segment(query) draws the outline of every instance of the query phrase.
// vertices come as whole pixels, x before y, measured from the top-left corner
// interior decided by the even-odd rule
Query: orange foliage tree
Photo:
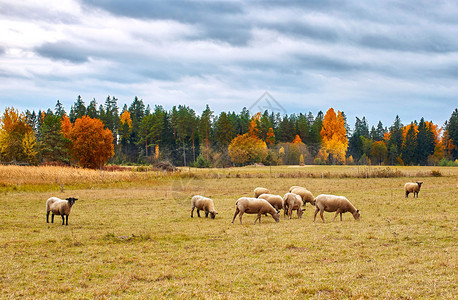
[[[36,143],[35,135],[33,133],[33,129],[26,121],[24,113],[20,113],[12,107],[10,108],[6,108],[2,117],[0,117],[0,160],[9,161],[26,161],[32,163],[36,162],[36,156],[37,152],[35,151]]]
[[[270,127],[267,133],[266,139],[266,143],[270,144],[269,145],[269,146],[273,146],[275,142],[275,135],[272,127]]]
[[[345,121],[342,112],[338,111],[337,116],[333,108],[330,108],[326,113],[323,120],[322,124],[322,128],[320,132],[322,138],[323,150],[319,152],[330,154],[329,155],[329,159],[331,160],[331,163],[345,163],[345,159],[346,151],[348,147],[348,143],[347,134],[345,126]],[[327,158],[327,154],[322,156]]]
[[[252,163],[261,162],[265,160],[267,156],[267,146],[265,142],[255,136],[252,136],[250,133],[246,133],[238,136],[232,140],[228,148],[230,157],[232,162],[240,164],[245,164]]]
[[[98,119],[94,119],[87,116],[82,116],[84,117],[76,119],[70,134],[70,138],[72,142],[71,151],[73,159],[79,162],[80,166],[90,168],[102,168],[103,166],[114,153],[113,136],[111,130],[107,129],[104,129],[104,125],[102,121]]]

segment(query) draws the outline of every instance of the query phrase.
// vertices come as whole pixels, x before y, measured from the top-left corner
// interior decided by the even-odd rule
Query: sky
[[[405,125],[422,117],[442,126],[458,105],[458,0],[406,0],[336,1],[332,0],[238,1],[222,1],[76,0],[0,0],[0,111],[12,106],[20,111],[53,109],[58,99],[68,112],[79,94],[87,106],[94,97],[100,106],[109,95],[118,98],[118,106],[129,105],[136,96],[152,107],[161,105],[168,109],[175,105],[188,105],[200,115],[207,103],[216,115],[223,111],[239,112],[246,106],[252,113],[267,107],[281,114],[326,112],[330,107],[345,112],[349,125],[353,127],[356,117],[366,117],[370,125],[377,125],[378,121],[389,127],[397,114]]]

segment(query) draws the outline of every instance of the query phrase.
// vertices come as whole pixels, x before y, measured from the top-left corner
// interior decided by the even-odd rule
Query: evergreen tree
[[[417,147],[417,140],[414,123],[412,122],[410,127],[407,132],[406,137],[401,149],[401,155],[402,159],[406,165],[415,165],[417,162],[417,157],[416,153]]]
[[[321,147],[322,139],[320,132],[321,132],[324,115],[322,111],[319,111],[311,127],[310,132],[310,141],[311,141],[308,145],[310,149],[312,156],[316,156],[318,153]]]
[[[225,112],[221,112],[215,124],[215,128],[216,134],[215,133],[217,146],[221,149],[227,149],[227,148],[231,141],[235,136],[235,132],[233,124],[229,119],[226,113]]]
[[[41,154],[45,162],[57,162],[65,164],[70,164],[70,158],[69,147],[70,141],[63,136],[61,124],[61,117],[56,114],[48,113],[44,118],[42,123],[40,127],[40,146]]]
[[[117,139],[118,133],[118,129],[120,125],[120,121],[119,110],[117,103],[118,99],[117,98],[108,96],[104,104],[104,108],[100,107],[99,110],[99,117],[103,122],[105,127],[112,131],[113,135],[113,140],[115,147],[118,143]],[[128,106],[125,106],[126,111]]]
[[[444,138],[446,146],[446,149],[448,153],[450,159],[454,160],[458,159],[458,109],[455,109],[452,114],[449,120],[446,122],[445,127],[445,131]]]
[[[93,98],[93,99],[89,104],[87,107],[86,111],[86,115],[87,115],[92,118],[99,118],[98,112],[97,109],[97,103],[95,98]]]
[[[81,118],[86,115],[86,108],[84,102],[79,94],[75,103],[71,108],[70,113],[70,120],[73,124],[74,123],[76,119]]]
[[[402,130],[403,125],[398,115],[397,115],[393,124],[390,128],[390,134],[389,138],[387,142],[388,154],[389,159],[391,164],[395,164],[400,155],[401,155],[401,151],[403,143],[403,128]]]
[[[62,117],[67,114],[66,113],[66,112],[62,104],[58,99],[55,107],[55,114],[61,117]]]
[[[306,141],[309,140],[310,130],[310,125],[307,118],[304,114],[300,113],[297,119],[297,131],[302,141]]]
[[[428,156],[434,153],[435,145],[435,139],[434,134],[431,129],[431,125],[427,126],[423,118],[422,117],[418,126],[417,141],[417,147],[416,152],[417,160],[420,165],[427,165]]]

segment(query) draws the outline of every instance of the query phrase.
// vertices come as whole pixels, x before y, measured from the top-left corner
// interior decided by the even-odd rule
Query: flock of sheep
[[[304,187],[296,186],[292,186],[284,196],[270,194],[268,189],[259,187],[254,189],[254,198],[248,197],[241,197],[235,202],[236,209],[232,220],[232,224],[238,214],[242,225],[242,217],[244,213],[251,214],[257,214],[255,221],[261,223],[261,215],[265,215],[270,214],[277,223],[280,219],[280,209],[283,209],[284,217],[291,219],[293,211],[296,211],[298,218],[301,218],[304,210],[302,207],[308,202],[312,205],[316,206],[313,223],[315,222],[317,213],[320,212],[320,217],[324,223],[323,211],[330,212],[335,212],[334,221],[339,213],[341,222],[343,213],[350,212],[357,221],[360,217],[360,213],[346,197],[324,194],[313,197],[313,194]],[[54,215],[60,215],[62,218],[62,225],[68,225],[68,217],[77,198],[70,197],[63,200],[56,197],[50,197],[46,203],[46,220],[49,224],[49,215],[51,212],[51,224],[54,220]],[[200,218],[200,210],[204,211],[206,217],[215,218],[217,213],[212,199],[200,195],[192,196],[191,203],[191,218],[192,216],[195,208]],[[417,197],[423,182],[419,181],[414,183],[409,182],[404,185],[406,199],[411,192]]]
[[[283,209],[284,218],[291,219],[293,211],[296,211],[298,218],[301,218],[304,210],[302,207],[308,202],[312,205],[316,206],[313,222],[316,220],[316,216],[320,211],[320,217],[324,223],[323,211],[330,212],[336,212],[334,219],[340,214],[340,219],[342,222],[342,213],[350,212],[357,221],[360,217],[360,213],[346,197],[333,195],[323,194],[314,197],[312,193],[304,187],[298,186],[291,186],[288,193],[283,196],[271,194],[268,189],[260,187],[254,189],[254,197],[241,197],[235,202],[236,209],[232,220],[232,224],[238,214],[242,225],[242,217],[244,213],[251,214],[257,214],[255,221],[261,223],[261,216],[270,214],[277,223],[280,219],[280,209]],[[210,213],[211,218],[215,218],[217,212],[214,206],[213,200],[203,196],[197,195],[192,197],[191,202],[191,217],[193,217],[193,211],[197,208],[197,213],[200,218],[200,210],[204,211],[207,218]],[[419,181],[415,183],[409,182],[404,185],[406,198],[411,192],[418,197],[422,182]]]

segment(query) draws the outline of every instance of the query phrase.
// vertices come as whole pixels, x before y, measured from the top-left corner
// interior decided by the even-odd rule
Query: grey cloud
[[[1,15],[6,16],[9,18],[19,19],[27,21],[35,20],[39,20],[48,22],[53,23],[74,24],[79,23],[78,19],[74,16],[60,11],[49,9],[49,7],[40,6],[40,5],[33,6],[17,5],[9,3],[2,3],[1,8]]]
[[[88,61],[89,59],[87,52],[85,49],[73,43],[64,41],[53,43],[46,43],[34,49],[36,53],[44,57],[49,58],[53,60],[61,60],[70,62],[75,63],[83,63]]]
[[[4,47],[0,45],[0,55],[2,55],[6,53],[6,51],[5,47]]]
[[[211,39],[226,42],[237,45],[244,45],[251,39],[251,24],[244,19],[244,11],[242,5],[238,3],[226,1],[153,1],[142,0],[134,1],[112,0],[99,1],[93,0],[82,0],[88,9],[95,7],[105,10],[112,14],[134,18],[147,19],[171,20],[194,25],[203,33],[197,39]]]

